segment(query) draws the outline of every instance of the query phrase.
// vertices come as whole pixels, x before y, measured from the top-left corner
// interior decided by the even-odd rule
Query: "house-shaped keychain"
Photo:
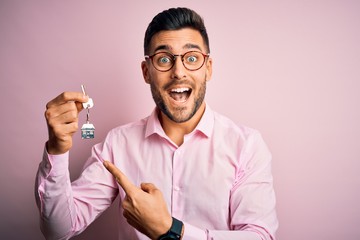
[[[94,125],[88,122],[84,124],[83,125],[81,129],[81,135],[82,139],[90,139],[94,138],[95,129]]]

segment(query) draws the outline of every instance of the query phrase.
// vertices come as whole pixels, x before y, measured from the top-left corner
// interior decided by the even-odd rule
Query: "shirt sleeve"
[[[103,166],[101,156],[102,148],[102,144],[98,144],[93,147],[91,156],[87,161],[86,166],[78,179],[71,184],[68,167],[69,163],[69,153],[58,155],[51,155],[47,153],[46,148],[44,150],[43,158],[39,166],[36,177],[35,188],[35,195],[36,201],[40,214],[40,221],[41,229],[46,239],[67,239],[80,233],[107,208],[109,207],[117,195],[118,189],[113,177]]]
[[[202,239],[207,240],[226,240],[230,239],[237,240],[275,240],[275,233],[278,227],[278,222],[275,209],[275,195],[273,187],[273,180],[271,170],[271,161],[272,157],[268,149],[261,136],[258,132],[254,131],[248,138],[244,146],[240,152],[239,161],[239,165],[236,172],[236,179],[233,186],[229,200],[230,212],[230,230],[226,231],[222,230],[200,229],[184,222],[185,229],[183,239],[188,240]]]
[[[231,218],[230,225],[233,230],[247,231],[257,234],[263,240],[274,240],[276,231],[278,227],[278,222],[275,209],[276,202],[273,184],[271,165],[272,156],[261,136],[256,130],[248,138],[242,151],[239,158],[239,166],[237,170],[236,179],[233,187],[231,191],[230,202],[230,214]]]

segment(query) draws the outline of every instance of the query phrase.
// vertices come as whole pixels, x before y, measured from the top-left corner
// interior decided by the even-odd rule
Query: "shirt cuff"
[[[48,176],[56,176],[61,175],[68,171],[69,163],[69,152],[57,155],[53,155],[48,153],[46,147],[44,148],[43,161],[43,167],[46,171]]]
[[[184,226],[184,231],[183,238],[181,239],[186,240],[205,240],[207,239],[207,235],[205,230],[198,228],[185,222],[183,222]]]

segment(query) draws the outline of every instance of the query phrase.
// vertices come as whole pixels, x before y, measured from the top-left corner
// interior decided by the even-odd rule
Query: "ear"
[[[206,81],[210,81],[212,76],[212,58],[209,57],[206,62]]]
[[[149,84],[150,82],[149,70],[147,61],[145,60],[146,61],[142,61],[141,66],[143,77],[146,83]]]

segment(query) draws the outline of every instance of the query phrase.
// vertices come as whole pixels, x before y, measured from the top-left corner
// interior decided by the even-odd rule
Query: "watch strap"
[[[179,220],[173,217],[172,218],[172,223],[171,227],[168,232],[160,236],[158,240],[176,239],[181,239],[181,237],[183,225],[182,221]]]

